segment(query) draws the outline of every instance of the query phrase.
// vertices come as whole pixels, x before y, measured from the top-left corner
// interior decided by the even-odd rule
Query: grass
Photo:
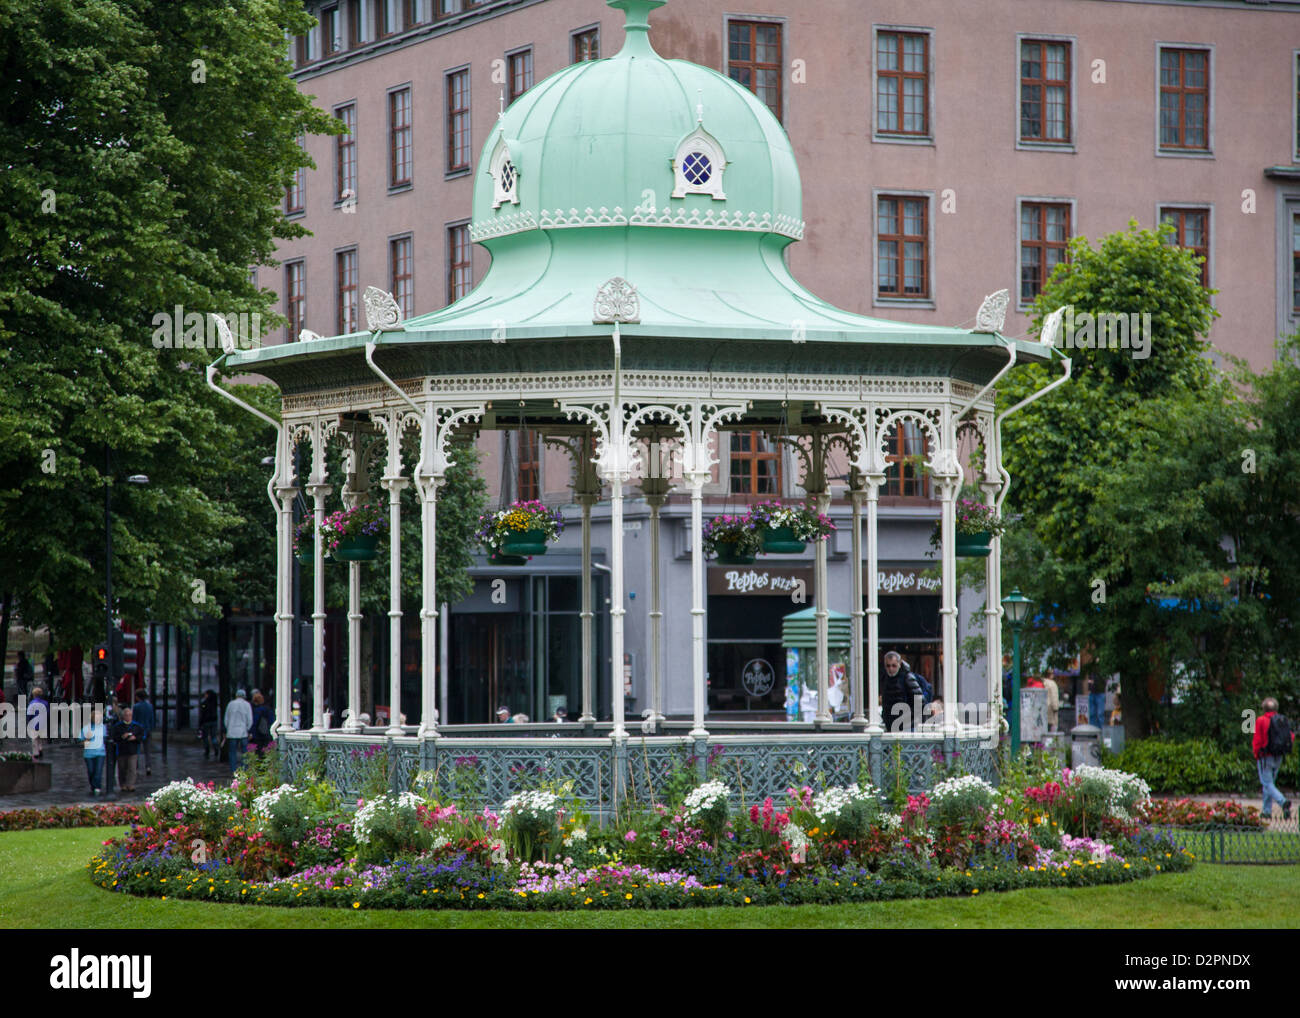
[[[564,928],[568,929],[641,928],[1091,928],[1114,929],[1173,928],[1300,928],[1300,883],[1290,867],[1198,865],[1190,873],[1165,875],[1131,884],[1079,889],[1027,890],[985,896],[853,905],[576,913],[512,913],[495,912],[290,909],[137,898],[102,890],[90,882],[84,865],[102,841],[119,833],[113,828],[0,833],[0,928],[38,929],[238,928],[242,929],[327,928]]]

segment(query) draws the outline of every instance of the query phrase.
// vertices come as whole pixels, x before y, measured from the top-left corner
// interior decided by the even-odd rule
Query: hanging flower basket
[[[377,545],[387,523],[383,511],[379,508],[368,504],[334,512],[325,517],[322,526],[322,534],[329,554],[339,561],[372,561],[378,556]]]
[[[796,554],[802,552],[809,541],[825,540],[835,528],[829,518],[806,506],[787,507],[776,501],[759,503],[751,511],[751,515],[758,525],[764,553],[783,554]]]
[[[508,567],[517,567],[525,565],[527,561],[526,557],[519,555],[513,555],[507,554],[497,551],[491,551],[486,558],[489,565]]]
[[[993,534],[987,531],[976,533],[957,533],[955,544],[955,553],[957,557],[987,557],[991,552],[990,544]]]
[[[546,554],[548,543],[557,540],[563,529],[564,521],[559,509],[549,510],[538,500],[512,502],[510,506],[479,518],[480,526],[475,535],[489,553],[489,561],[497,561],[492,556],[520,557]],[[503,560],[498,564],[510,564]]]
[[[761,545],[761,540],[757,525],[750,513],[742,516],[724,515],[715,517],[704,524],[702,546],[706,555],[715,555],[720,565],[744,565],[753,563]]]
[[[988,557],[991,552],[990,542],[994,536],[998,536],[1005,532],[1006,525],[993,506],[985,504],[974,489],[964,489],[955,506],[955,556],[960,557]],[[929,540],[935,550],[941,547],[942,524],[936,524]]]
[[[293,539],[293,554],[300,565],[312,565],[314,558],[314,516],[308,514],[295,527]],[[330,555],[330,543],[327,531],[322,531],[326,534],[323,558],[328,559]]]

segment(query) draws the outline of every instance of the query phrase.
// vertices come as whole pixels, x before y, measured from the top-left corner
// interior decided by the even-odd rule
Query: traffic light
[[[125,633],[124,638],[124,644],[122,674],[129,674],[133,676],[133,682],[140,670],[140,651],[141,637],[134,633]]]
[[[108,677],[109,663],[109,655],[108,646],[104,643],[100,643],[94,646],[92,654],[92,665],[93,677],[97,680],[102,680]]]
[[[124,673],[124,633],[116,628],[112,631],[110,675],[115,683]]]

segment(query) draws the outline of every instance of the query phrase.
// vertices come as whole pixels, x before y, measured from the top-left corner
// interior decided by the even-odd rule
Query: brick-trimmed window
[[[411,185],[412,181],[412,109],[411,89],[407,87],[389,93],[390,171],[390,187]]]
[[[575,33],[572,37],[572,63],[588,61],[599,59],[599,38],[598,29],[594,28],[581,32]]]
[[[895,422],[886,436],[886,481],[881,494],[892,496],[924,498],[931,497],[929,482],[921,464],[925,457],[925,435],[919,423],[907,418]]]
[[[780,121],[782,117],[782,66],[781,25],[772,23],[728,20],[728,73],[730,77],[754,93]]]
[[[1020,221],[1020,300],[1022,304],[1033,302],[1057,265],[1068,258],[1068,244],[1071,234],[1071,210],[1068,204],[1026,202],[1021,204]]]
[[[1020,136],[1022,141],[1070,142],[1071,100],[1070,90],[1071,72],[1071,45],[1066,41],[1022,40],[1020,58]]]
[[[322,8],[320,16],[322,51],[326,56],[339,52],[343,47],[342,31],[343,27],[343,19],[337,4]]]
[[[362,45],[362,5],[361,0],[346,0],[348,35],[347,44],[349,49]]]
[[[447,172],[458,172],[470,169],[470,77],[468,68],[446,74],[447,142]]]
[[[731,432],[730,441],[729,490],[732,494],[775,496],[781,495],[781,457],[779,447],[762,432],[756,431]]]
[[[357,185],[356,114],[355,103],[335,109],[335,116],[344,125],[344,133],[336,135],[336,201],[342,201],[348,198],[355,198]]]
[[[1201,260],[1201,286],[1209,286],[1209,251],[1210,239],[1209,234],[1210,214],[1208,209],[1162,208],[1160,212],[1160,222],[1172,224],[1176,231],[1170,242],[1190,250]]]
[[[877,232],[877,297],[926,298],[930,296],[928,220],[928,197],[880,195],[878,199]]]
[[[355,248],[336,253],[336,278],[337,306],[336,330],[339,335],[356,332],[358,325],[358,295],[357,252]]]
[[[407,0],[374,0],[376,27],[376,36],[380,38],[402,32],[406,26],[406,17],[408,4]]]
[[[415,26],[423,22],[429,19],[421,16],[421,9],[422,5],[421,0],[404,0],[407,9],[406,14],[408,26]]]
[[[929,136],[928,104],[929,100],[929,34],[881,31],[876,36],[876,128],[878,133],[920,137]]]
[[[471,291],[473,283],[472,252],[468,224],[461,224],[448,227],[447,261],[448,271],[448,302],[454,302]]]
[[[285,263],[285,294],[287,326],[287,341],[292,342],[297,340],[304,326],[305,318],[305,263],[301,260]]]
[[[413,283],[413,239],[409,236],[390,240],[390,292],[400,308],[403,319],[408,319],[414,316]]]
[[[540,475],[541,465],[539,432],[531,430],[524,430],[518,433],[518,464],[516,481],[517,499],[524,500],[540,500]]]
[[[511,104],[533,85],[533,51],[529,49],[507,55],[507,92],[506,99],[507,105]]]
[[[1206,50],[1161,47],[1160,52],[1160,85],[1159,136],[1161,148],[1209,151],[1210,81],[1210,53]]]

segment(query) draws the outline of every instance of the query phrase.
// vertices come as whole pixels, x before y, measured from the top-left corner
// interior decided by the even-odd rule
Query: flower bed
[[[1141,820],[1152,825],[1174,827],[1192,827],[1210,824],[1246,827],[1264,828],[1268,825],[1257,807],[1229,801],[1203,802],[1185,798],[1152,800],[1141,807]]]
[[[1083,886],[1120,882],[1191,866],[1191,857],[1162,835],[1141,831],[1127,815],[1140,786],[1117,772],[1069,774],[1051,803],[1068,813],[1076,797],[1101,808],[1090,834],[1066,832],[1042,813],[1040,786],[996,789],[976,777],[952,777],[892,814],[871,785],[788,789],[783,803],[769,799],[732,811],[732,790],[716,774],[698,786],[681,788],[674,802],[633,805],[605,827],[594,826],[566,784],[524,789],[510,799],[499,816],[472,801],[438,802],[417,791],[377,794],[345,813],[324,781],[310,778],[297,786],[279,785],[266,773],[238,777],[231,791],[187,783],[168,786],[141,810],[142,821],[125,837],[108,841],[90,864],[91,878],[105,889],[135,894],[259,904],[402,908],[428,907],[526,909],[673,908],[709,905],[836,903],[983,893],[1027,887]]]
[[[94,805],[88,806],[55,807],[22,809],[0,812],[0,831],[20,831],[59,828],[128,826],[140,822],[137,807],[133,805]]]

